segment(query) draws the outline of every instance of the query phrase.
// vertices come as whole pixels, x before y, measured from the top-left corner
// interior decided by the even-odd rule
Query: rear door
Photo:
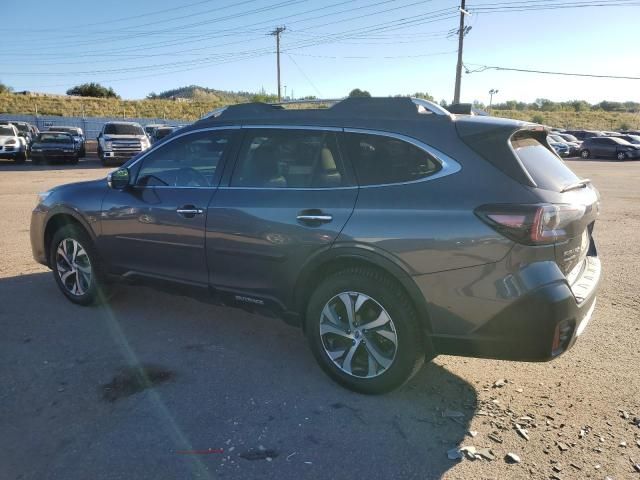
[[[221,186],[210,206],[207,221],[206,243],[211,286],[219,290],[235,292],[238,299],[255,303],[267,302],[272,299],[286,300],[291,296],[295,280],[304,263],[316,253],[331,246],[353,211],[358,191],[353,181],[353,175],[343,162],[337,146],[336,129],[304,128],[243,128],[244,136],[235,167],[226,186]]]

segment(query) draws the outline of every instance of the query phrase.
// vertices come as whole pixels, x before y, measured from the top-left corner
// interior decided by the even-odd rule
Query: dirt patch
[[[121,398],[130,396],[170,380],[176,375],[172,372],[161,367],[150,365],[141,365],[139,366],[123,367],[120,371],[109,383],[102,385],[101,390],[103,400],[110,402],[114,402]]]

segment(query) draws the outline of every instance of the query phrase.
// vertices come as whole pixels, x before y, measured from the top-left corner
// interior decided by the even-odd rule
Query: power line
[[[287,53],[287,55],[291,61],[305,78],[310,85],[311,85],[321,99],[323,97],[322,93],[320,91],[312,81],[302,69],[290,54]]]
[[[507,71],[553,75],[583,77],[595,78],[616,79],[636,80],[640,80],[640,77],[628,76],[604,75],[579,73],[559,72],[540,70],[517,68],[494,66],[471,64],[465,64],[466,73],[480,73],[488,70]],[[467,65],[472,65],[480,67],[478,69],[472,70],[467,69]]]

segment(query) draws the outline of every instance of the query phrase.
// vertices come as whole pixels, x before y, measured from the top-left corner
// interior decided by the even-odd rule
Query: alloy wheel
[[[389,369],[393,363],[398,349],[398,338],[395,326],[390,316],[381,304],[369,296],[359,292],[344,292],[336,295],[327,302],[322,311],[319,327],[321,340],[325,353],[340,370],[349,375],[361,378],[371,378],[379,376]]]
[[[92,269],[90,260],[86,251],[78,241],[72,238],[64,238],[58,245],[56,252],[56,270],[61,283],[68,292],[75,296],[81,296],[87,293],[91,286],[92,276]]]

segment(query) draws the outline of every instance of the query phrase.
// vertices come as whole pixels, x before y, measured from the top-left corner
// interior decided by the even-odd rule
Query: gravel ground
[[[57,184],[101,177],[107,173],[95,160],[85,160],[75,167],[40,167],[0,164],[0,244],[2,248],[0,267],[0,479],[330,478],[565,479],[640,479],[640,425],[640,374],[639,339],[640,331],[640,162],[567,161],[579,174],[592,179],[603,196],[603,212],[595,233],[605,272],[594,319],[574,349],[552,363],[533,364],[478,360],[441,356],[427,366],[406,387],[385,396],[371,397],[351,393],[335,385],[317,369],[300,331],[275,320],[141,287],[123,287],[108,307],[84,308],[71,305],[57,290],[50,272],[31,259],[28,229],[36,193]],[[460,446],[469,446],[462,460],[448,460],[447,452]],[[509,452],[521,460],[513,465],[504,460]],[[146,369],[145,385],[139,369]]]

